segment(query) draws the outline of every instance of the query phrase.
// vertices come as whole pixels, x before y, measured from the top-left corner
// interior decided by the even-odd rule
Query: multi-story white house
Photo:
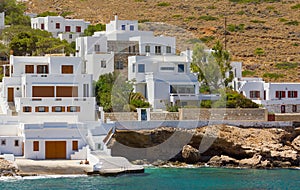
[[[87,22],[82,19],[65,19],[64,17],[58,16],[46,16],[48,17],[43,17],[31,18],[31,27],[35,29],[45,30],[52,33],[53,37],[58,37],[62,40],[66,40],[70,42],[73,41],[82,34],[83,34],[84,30],[90,25],[90,22]]]
[[[3,30],[5,26],[5,15],[3,11],[1,14],[0,12],[0,33],[1,31],[2,30]]]
[[[159,55],[137,56],[133,56],[129,57],[128,79],[134,81],[134,90],[143,94],[147,99],[154,109],[165,109],[167,104],[183,106],[199,106],[200,103],[199,86],[197,75],[190,72],[190,64],[191,58],[190,51],[188,50],[180,55]]]
[[[241,63],[237,71],[240,77],[236,77],[233,81],[233,86],[235,90],[241,93],[254,102],[262,105],[267,108],[269,112],[280,113],[300,113],[300,95],[299,97],[300,89],[300,83],[275,83],[271,82],[269,83],[265,82],[262,78],[249,78],[241,77]]]
[[[0,84],[0,90],[1,94],[0,103],[0,153],[10,153],[16,155],[23,155],[27,158],[36,159],[85,159],[90,146],[97,146],[90,131],[100,127],[100,123],[97,119],[95,109],[96,104],[92,89],[92,75],[83,73],[82,60],[78,57],[26,57],[10,56],[10,69],[9,76],[5,76]]]
[[[87,61],[87,68],[89,74],[89,68],[92,64],[97,69],[102,61],[106,61],[106,68],[98,68],[103,71],[96,69],[96,73],[94,73],[94,79],[98,79],[99,75],[110,72],[114,70],[118,70],[127,76],[128,60],[128,56],[152,54],[159,55],[174,55],[176,52],[176,41],[174,37],[156,36],[155,37],[153,31],[140,31],[138,28],[138,21],[123,20],[119,20],[117,15],[115,15],[115,19],[106,25],[106,31],[95,32],[93,36],[77,38],[76,43],[77,56],[80,56]],[[110,66],[112,61],[114,66]],[[107,53],[111,55],[103,55]],[[110,57],[113,55],[113,59]],[[91,59],[92,56],[95,59]]]

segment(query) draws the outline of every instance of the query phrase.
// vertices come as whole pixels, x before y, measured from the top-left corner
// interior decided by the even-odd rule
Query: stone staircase
[[[8,102],[9,109],[12,111],[12,116],[17,116],[18,115],[18,111],[17,113],[16,108],[14,102]]]

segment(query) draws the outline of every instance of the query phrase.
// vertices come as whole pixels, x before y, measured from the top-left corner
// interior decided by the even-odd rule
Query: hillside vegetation
[[[41,13],[49,11],[64,15],[70,18],[81,18],[90,21],[94,24],[99,23],[106,23],[113,19],[113,15],[117,13],[120,19],[137,20],[141,23],[148,22],[162,22],[179,27],[188,31],[183,35],[188,35],[194,43],[200,40],[210,47],[218,40],[224,42],[225,18],[227,23],[226,31],[227,37],[227,49],[232,56],[234,61],[244,61],[244,76],[263,77],[268,81],[278,81],[293,82],[300,81],[296,71],[300,62],[300,4],[299,0],[196,0],[192,1],[182,0],[129,0],[125,1],[115,0],[49,0],[45,1],[35,0],[27,0],[27,12]],[[180,50],[182,41],[178,40],[178,49]],[[173,34],[177,37],[184,34]]]

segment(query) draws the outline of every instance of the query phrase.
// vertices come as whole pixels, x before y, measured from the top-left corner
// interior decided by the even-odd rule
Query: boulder
[[[200,157],[200,153],[199,150],[196,149],[189,145],[185,145],[182,150],[182,156],[185,162],[189,164],[193,164],[198,162],[199,161],[201,156]]]
[[[251,158],[245,159],[240,160],[239,163],[240,166],[252,167],[256,167],[261,161],[262,156],[257,154],[255,155]]]
[[[300,134],[299,136],[295,138],[292,142],[291,146],[296,150],[299,152],[300,152]]]
[[[235,159],[225,155],[220,155],[222,156],[215,156],[213,157],[208,161],[208,165],[215,166],[236,166],[238,163],[239,162]]]

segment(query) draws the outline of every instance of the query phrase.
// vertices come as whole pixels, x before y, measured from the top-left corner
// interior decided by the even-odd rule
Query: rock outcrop
[[[0,177],[3,176],[14,176],[18,175],[18,171],[19,171],[12,162],[5,160],[2,158],[0,160]]]
[[[300,163],[300,132],[299,128],[288,127],[284,128],[243,128],[224,125],[214,125],[195,129],[187,130],[163,127],[152,130],[128,131],[117,131],[112,142],[119,142],[111,145],[113,154],[127,157],[131,160],[141,159],[141,160],[150,158],[151,155],[157,155],[156,159],[177,161],[188,163],[206,163],[213,166],[222,166],[245,167],[258,168],[281,167],[299,167]],[[134,149],[133,153],[139,150],[142,154],[132,157],[127,153],[126,146]],[[173,151],[173,157],[163,157],[168,151],[168,145],[173,150],[177,148],[179,152]],[[120,149],[118,144],[127,145],[122,147],[122,152],[115,151]],[[172,143],[168,143],[176,133],[176,138],[173,138]],[[158,146],[165,143],[167,146]],[[180,148],[174,146],[182,146]],[[151,147],[151,151],[147,150]],[[154,162],[149,160],[147,161]]]

